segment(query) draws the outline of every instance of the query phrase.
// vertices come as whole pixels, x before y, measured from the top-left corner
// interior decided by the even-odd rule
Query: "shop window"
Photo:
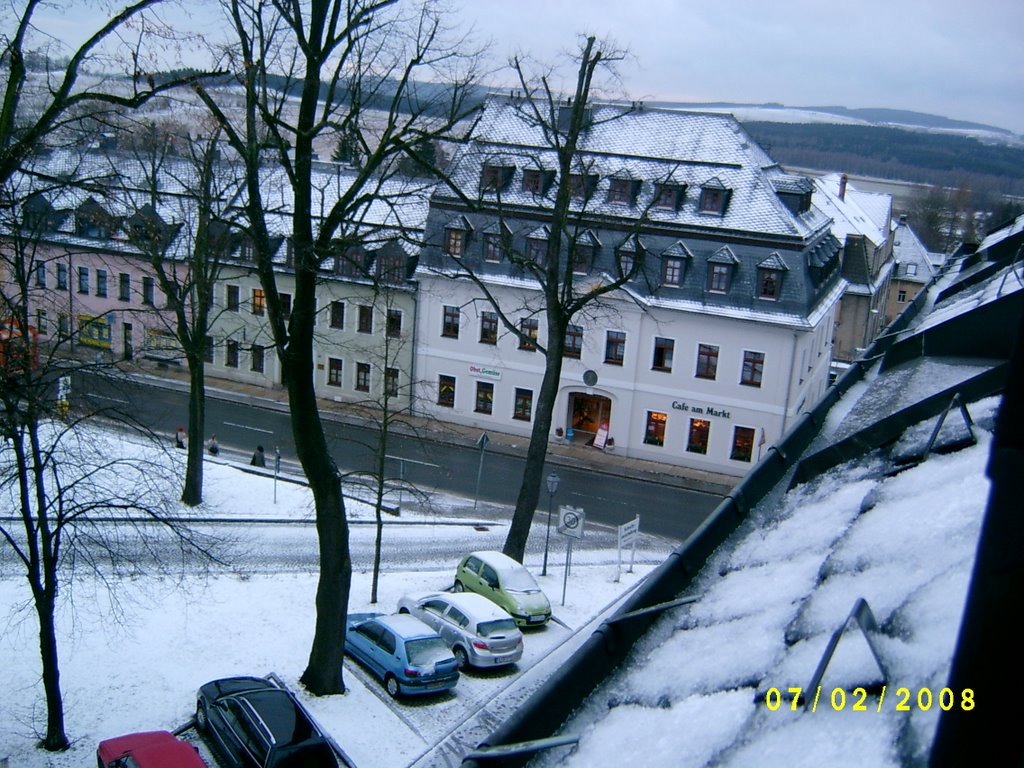
[[[686,450],[690,452],[703,455],[707,455],[710,427],[710,421],[702,419],[690,419],[688,439]]]
[[[498,339],[498,316],[495,312],[487,311],[482,311],[480,318],[480,343],[491,344],[496,344]]]
[[[442,337],[459,338],[460,311],[457,306],[444,305],[443,310]]]
[[[606,334],[606,349],[604,362],[608,364],[621,366],[624,362],[624,358],[626,338],[625,332],[609,330]]]
[[[674,349],[674,340],[660,337],[655,337],[654,342],[654,351],[652,363],[652,370],[671,372],[672,368]]]
[[[475,412],[483,414],[491,414],[493,409],[493,401],[494,385],[489,382],[477,382],[476,391]]]
[[[564,357],[579,359],[581,356],[583,344],[583,330],[581,326],[575,325],[568,325],[566,331],[564,349],[563,353]]]
[[[370,392],[370,364],[361,362],[356,364],[356,375],[355,390],[362,392]]]
[[[733,441],[730,455],[730,459],[749,463],[752,459],[755,430],[753,428],[736,426],[734,429]]]
[[[389,309],[387,312],[387,323],[386,332],[388,337],[397,338],[401,336],[403,315],[401,310],[395,309]]]
[[[265,365],[265,351],[263,346],[259,345],[253,344],[251,348],[251,370],[254,372],[263,373]]]
[[[399,385],[399,368],[389,367],[385,369],[385,380],[384,378],[385,394],[389,397],[393,397],[398,395]]]
[[[239,343],[234,340],[228,340],[226,343],[226,353],[225,366],[231,368],[239,368]]]
[[[253,315],[262,316],[265,314],[266,306],[266,299],[264,289],[253,289],[252,290],[251,310]]]
[[[515,392],[514,409],[513,418],[517,420],[530,421],[532,416],[533,391],[529,389],[516,388]]]
[[[345,304],[340,301],[332,301],[330,307],[330,328],[343,329],[345,322]]]
[[[539,321],[535,318],[522,318],[520,321],[520,330],[522,334],[519,341],[519,349],[529,351],[535,351],[539,328]]]
[[[328,358],[328,376],[327,383],[329,386],[342,387],[343,364],[343,360],[335,358]]]
[[[438,384],[438,398],[437,405],[444,407],[453,408],[455,404],[456,384],[456,377],[444,375],[439,375]]]
[[[358,308],[358,313],[357,332],[369,334],[373,332],[373,321],[372,306],[360,305]]]
[[[761,387],[765,357],[764,353],[748,351],[744,351],[741,379],[740,384],[748,386]]]
[[[697,358],[696,377],[712,380],[716,379],[719,351],[717,346],[705,344],[699,344]]]
[[[662,412],[648,411],[644,440],[645,444],[660,446],[664,446],[665,428],[667,421],[667,414]]]

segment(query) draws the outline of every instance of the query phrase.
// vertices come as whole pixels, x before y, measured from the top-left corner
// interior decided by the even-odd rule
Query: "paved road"
[[[551,464],[562,480],[554,502],[585,508],[589,520],[616,526],[640,514],[642,531],[682,541],[699,526],[720,500],[717,496],[657,482],[656,476],[634,477],[608,474],[583,462],[560,456],[557,465]],[[476,447],[391,432],[387,454],[404,459],[390,461],[388,470],[393,478],[401,477],[420,487],[474,498],[481,454]],[[289,414],[265,400],[214,392],[207,397],[207,433],[217,433],[221,445],[248,453],[261,443],[271,457],[278,446],[284,463],[296,461]],[[183,391],[150,384],[145,380],[125,380],[93,376],[75,381],[75,397],[87,398],[113,415],[128,416],[150,429],[171,435],[186,419],[188,395]],[[514,505],[521,477],[526,438],[520,450],[491,447],[485,454],[480,500],[503,505]],[[377,433],[375,429],[334,419],[325,421],[329,447],[339,466],[346,472],[370,471]],[[546,492],[540,502],[542,511],[548,501]]]

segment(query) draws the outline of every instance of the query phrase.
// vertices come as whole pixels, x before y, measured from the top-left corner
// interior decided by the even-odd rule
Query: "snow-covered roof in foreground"
[[[634,650],[630,662],[594,693],[566,730],[583,734],[578,748],[567,756],[563,749],[544,755],[541,765],[619,766],[623,755],[634,755],[645,766],[896,766],[927,756],[941,709],[917,707],[918,690],[929,689],[936,702],[946,683],[988,491],[984,470],[998,397],[970,405],[979,443],[950,455],[931,455],[926,462],[890,477],[877,454],[839,467],[780,496],[770,495],[704,568],[692,591],[699,601],[665,616]],[[814,712],[790,705],[766,706],[767,691],[807,687],[831,636],[844,623],[858,598],[865,598],[880,627],[875,645],[890,673],[886,696],[868,695],[864,711],[854,711],[853,688],[878,682],[881,676],[861,633],[848,628],[821,682],[821,695]],[[897,687],[911,691],[910,712],[896,712]],[[951,692],[958,706],[962,691]]]

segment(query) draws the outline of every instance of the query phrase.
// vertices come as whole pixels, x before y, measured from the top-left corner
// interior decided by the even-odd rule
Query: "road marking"
[[[274,434],[273,430],[269,430],[251,426],[247,425],[230,422],[222,422],[227,426],[235,427],[248,430],[262,433],[272,435]]]
[[[99,394],[89,393],[88,396],[93,399],[107,400],[108,401],[125,404],[129,404],[127,400],[118,398],[100,395]]]

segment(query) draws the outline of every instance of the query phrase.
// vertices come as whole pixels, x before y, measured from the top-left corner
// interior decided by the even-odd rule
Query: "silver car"
[[[523,650],[522,634],[509,614],[492,602],[480,595],[472,593],[430,593],[422,595],[403,596],[398,603],[399,613],[409,613],[423,621],[436,631],[450,647],[460,666],[491,667],[516,663],[522,656]]]

